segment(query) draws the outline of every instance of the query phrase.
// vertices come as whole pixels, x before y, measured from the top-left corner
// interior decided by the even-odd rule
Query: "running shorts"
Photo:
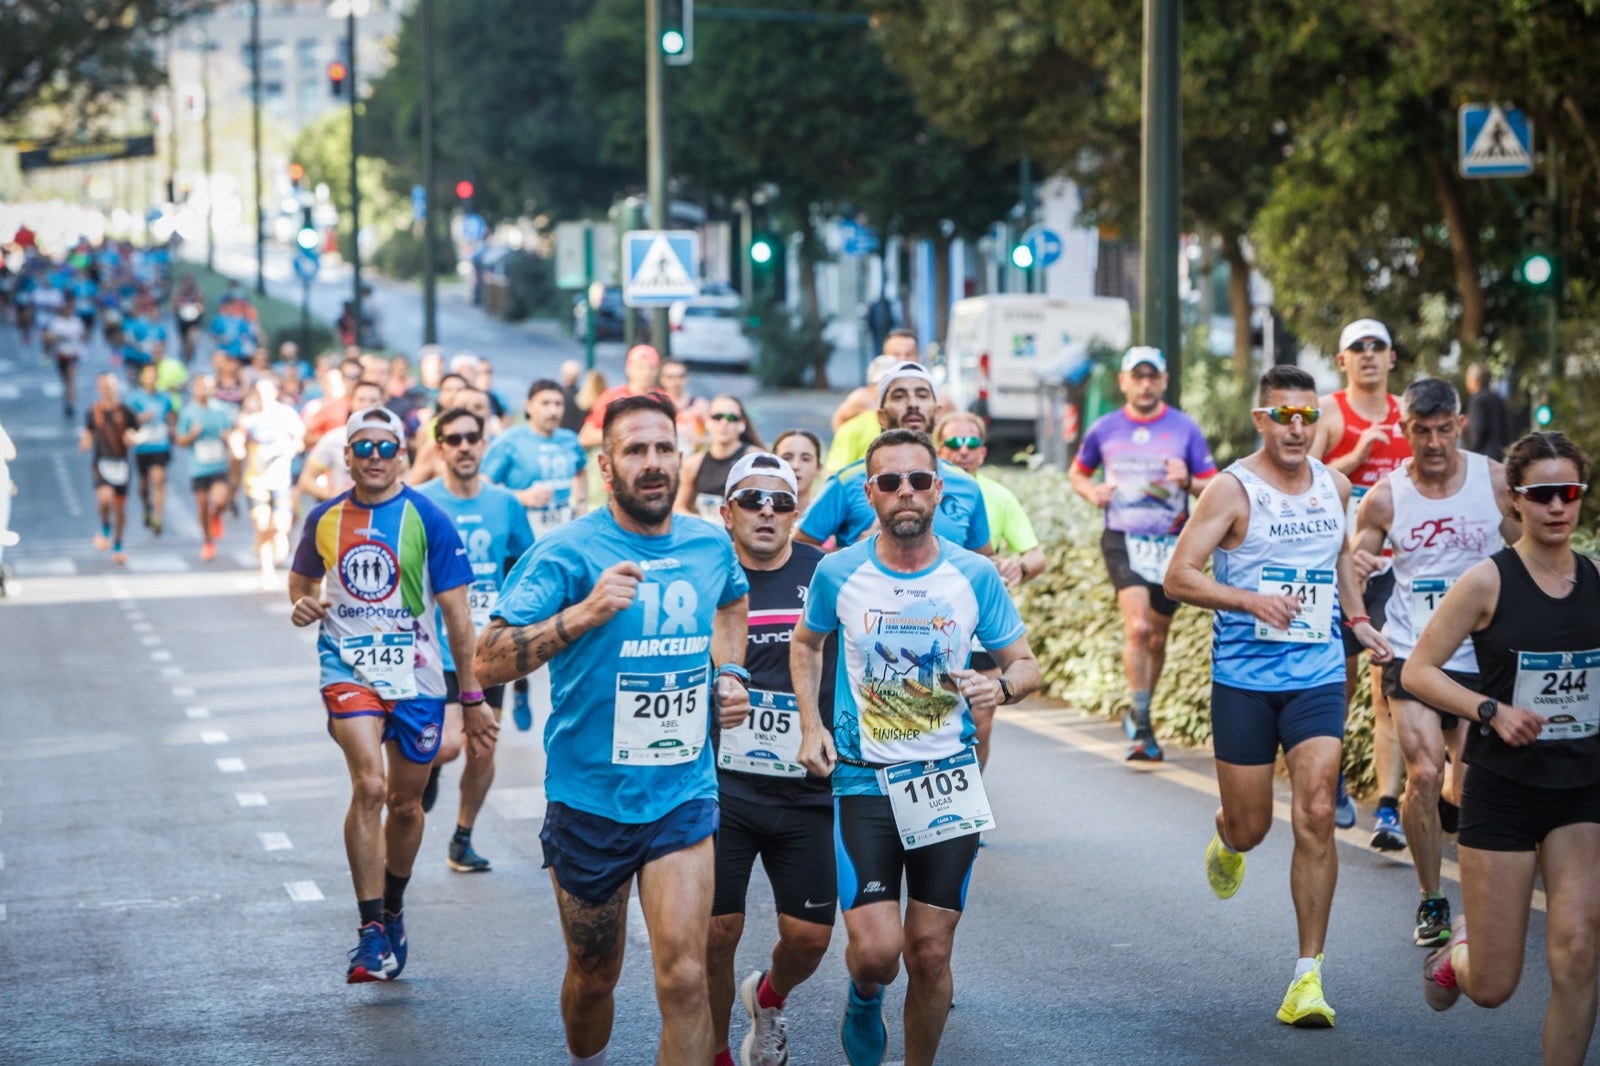
[[[1373,627],[1381,631],[1387,616],[1387,604],[1395,587],[1396,579],[1392,567],[1380,574],[1374,576],[1369,580],[1363,596],[1364,611],[1369,616]],[[1353,657],[1366,650],[1354,633],[1352,627],[1341,627],[1346,659]]]
[[[823,925],[832,925],[836,907],[836,883],[832,808],[820,806],[789,806],[754,802],[734,796],[721,798],[721,819],[716,838],[716,881],[712,915],[744,914],[749,881],[755,860],[759,855],[771,886],[778,914]]]
[[[383,700],[370,688],[342,681],[322,688],[323,701],[328,714],[330,736],[333,720],[368,716],[383,717],[385,722],[382,738],[384,742],[394,741],[401,754],[412,763],[430,764],[438,751],[444,719],[444,700],[440,698],[421,698],[393,701]]]
[[[1458,838],[1460,846],[1486,851],[1509,852],[1533,852],[1551,831],[1568,825],[1600,822],[1600,790],[1592,786],[1556,789],[1539,788],[1508,779],[1477,765],[1469,767],[1464,779]]]
[[[1101,549],[1111,582],[1117,591],[1132,587],[1143,587],[1149,591],[1151,607],[1157,614],[1170,618],[1176,613],[1179,603],[1167,596],[1162,585],[1149,582],[1132,569],[1126,546],[1126,533],[1105,528],[1101,538]]]
[[[1213,681],[1211,711],[1215,759],[1239,766],[1274,764],[1280,746],[1285,753],[1303,741],[1318,737],[1331,737],[1343,741],[1346,707],[1343,681],[1334,682],[1308,689],[1285,692],[1264,692],[1237,688]]]
[[[1406,659],[1395,659],[1381,666],[1381,690],[1386,697],[1416,702],[1426,706],[1441,718],[1441,725],[1444,730],[1453,730],[1462,719],[1452,714],[1434,708],[1405,689],[1402,683],[1401,676]],[[1446,671],[1446,676],[1474,692],[1480,690],[1480,674]]]
[[[840,907],[846,911],[871,903],[899,900],[903,872],[908,898],[934,907],[957,912],[964,910],[968,885],[979,845],[979,834],[973,833],[910,850],[903,848],[888,796],[855,795],[834,797],[834,839]]]
[[[560,888],[582,901],[594,904],[607,902],[648,863],[663,856],[692,846],[717,832],[719,803],[713,799],[690,800],[653,822],[639,824],[621,823],[556,802],[549,802],[540,834],[545,868],[551,869]]]

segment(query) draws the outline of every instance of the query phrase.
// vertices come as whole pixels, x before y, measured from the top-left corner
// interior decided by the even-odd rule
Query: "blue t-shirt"
[[[572,479],[586,466],[587,454],[578,442],[577,434],[570,430],[558,428],[548,437],[536,433],[528,425],[519,425],[503,433],[491,442],[479,470],[484,476],[515,491],[521,491],[537,484],[549,484],[552,490],[552,507],[570,506]]]
[[[166,394],[161,392],[152,393],[135,387],[126,394],[125,403],[139,417],[138,440],[134,447],[135,454],[150,454],[169,451],[171,447],[171,438],[167,416],[173,409],[172,399]]]
[[[807,511],[799,526],[800,531],[820,543],[835,536],[840,547],[855,543],[872,528],[878,517],[866,495],[867,464],[862,459],[846,467],[828,480],[822,492]],[[991,536],[985,507],[978,482],[954,464],[939,460],[938,472],[943,481],[943,494],[932,525],[935,534],[969,550],[977,551],[989,545]]]
[[[231,356],[238,358],[248,358],[258,346],[254,327],[248,318],[239,315],[219,314],[214,318],[210,331],[218,347]]]
[[[1074,464],[1079,471],[1090,475],[1104,465],[1106,480],[1115,485],[1115,493],[1104,514],[1107,529],[1139,535],[1178,534],[1188,515],[1188,489],[1166,478],[1166,460],[1183,459],[1193,479],[1213,476],[1217,470],[1203,432],[1189,416],[1165,404],[1157,415],[1145,420],[1134,418],[1125,407],[1104,415],[1089,428]]]
[[[508,569],[534,544],[534,537],[523,508],[511,493],[497,486],[484,483],[476,497],[460,498],[449,491],[441,477],[419,486],[419,492],[435,503],[451,518],[466,548],[473,575],[469,596],[475,630],[481,631],[488,622]],[[456,667],[447,641],[441,640],[441,653],[445,671],[453,672]],[[445,632],[442,615],[438,622],[441,635]]]
[[[623,561],[637,562],[646,573],[631,607],[582,635],[550,661],[553,710],[545,732],[547,799],[629,825],[654,822],[685,802],[718,797],[712,746],[709,742],[712,632],[715,611],[746,596],[749,584],[725,532],[696,517],[673,514],[669,533],[649,537],[622,529],[607,506],[542,536],[509,575],[494,614],[515,627],[542,621],[588,597],[602,571]]]
[[[237,411],[230,405],[212,398],[203,406],[192,402],[185,404],[178,416],[178,436],[184,437],[198,426],[200,433],[189,445],[190,451],[189,472],[192,479],[223,474],[228,471],[228,454],[224,435],[236,425]]]
[[[827,556],[818,566],[807,596],[803,624],[814,633],[839,633],[839,651],[834,700],[834,741],[839,755],[879,765],[947,758],[975,743],[976,731],[970,710],[949,671],[968,667],[975,636],[986,649],[1002,649],[1024,636],[1024,625],[993,563],[939,536],[940,558],[925,570],[909,574],[886,569],[876,556],[877,535]],[[882,795],[874,770],[839,764],[832,775],[834,795]]]

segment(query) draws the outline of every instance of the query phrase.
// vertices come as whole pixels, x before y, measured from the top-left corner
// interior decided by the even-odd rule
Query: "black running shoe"
[[[1442,896],[1423,899],[1417,911],[1417,920],[1414,941],[1417,946],[1434,947],[1445,944],[1451,939],[1451,915],[1448,900]]]
[[[421,804],[424,812],[431,812],[437,800],[439,789],[440,774],[442,766],[436,761],[431,769],[429,777],[421,797]]]
[[[1441,828],[1444,833],[1455,834],[1459,829],[1460,807],[1442,797],[1438,800],[1438,810]]]

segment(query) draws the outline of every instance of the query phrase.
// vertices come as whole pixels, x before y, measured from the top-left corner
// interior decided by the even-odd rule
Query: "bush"
[[[421,279],[424,271],[425,245],[423,239],[410,228],[404,228],[396,231],[379,246],[373,257],[373,267],[390,277],[400,279]],[[436,241],[435,276],[455,276],[456,255],[448,235]]]
[[[746,313],[754,323],[753,335],[757,351],[750,371],[763,389],[797,388],[809,383],[818,365],[825,365],[835,346],[824,335],[830,319],[792,315],[782,303],[774,301],[746,308]]]
[[[503,259],[503,270],[509,285],[509,301],[505,317],[510,321],[520,321],[530,317],[549,318],[570,315],[571,301],[555,284],[554,261],[548,258],[524,251],[513,251]]]

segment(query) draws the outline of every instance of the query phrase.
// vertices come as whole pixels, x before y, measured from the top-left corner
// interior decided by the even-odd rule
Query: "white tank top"
[[[1465,479],[1459,491],[1444,499],[1432,499],[1421,494],[1410,476],[1411,459],[1388,475],[1393,503],[1393,516],[1387,540],[1394,545],[1393,566],[1396,582],[1388,606],[1384,631],[1399,660],[1410,656],[1422,629],[1450,585],[1473,565],[1505,547],[1500,531],[1502,516],[1498,508],[1487,458],[1477,453],[1463,452],[1467,462]],[[1468,673],[1478,672],[1471,639],[1465,641],[1445,665],[1446,670]]]

